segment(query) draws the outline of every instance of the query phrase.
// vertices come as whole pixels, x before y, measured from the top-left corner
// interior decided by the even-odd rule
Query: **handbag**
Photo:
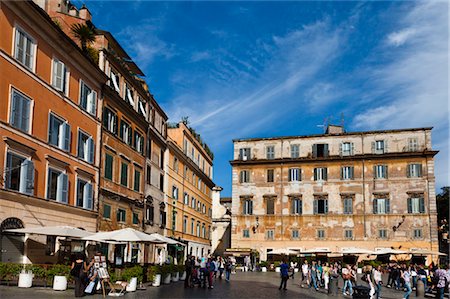
[[[95,282],[93,281],[91,281],[88,285],[85,290],[85,293],[91,294],[93,291],[95,286]]]

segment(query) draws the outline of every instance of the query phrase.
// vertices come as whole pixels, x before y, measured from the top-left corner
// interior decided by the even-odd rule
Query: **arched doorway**
[[[4,233],[4,231],[8,229],[25,228],[23,223],[19,218],[11,217],[4,220],[0,225],[0,262],[23,263],[24,245],[24,238],[23,234],[18,234]]]

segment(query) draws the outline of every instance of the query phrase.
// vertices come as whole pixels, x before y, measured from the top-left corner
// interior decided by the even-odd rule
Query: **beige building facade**
[[[438,152],[432,149],[431,128],[345,133],[340,126],[330,126],[325,134],[318,135],[234,140],[234,159],[230,162],[233,168],[232,213],[232,248],[247,248],[259,251],[261,259],[265,260],[270,251],[281,248],[288,248],[303,251],[311,250],[337,252],[353,247],[377,250],[390,247],[410,251],[418,249],[438,250],[434,166],[434,157]]]

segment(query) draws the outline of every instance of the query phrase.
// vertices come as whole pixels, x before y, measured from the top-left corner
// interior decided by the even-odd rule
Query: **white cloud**
[[[415,29],[407,28],[409,29],[404,29],[400,31],[394,32],[388,35],[387,39],[389,44],[397,47],[402,45],[406,43],[408,39],[410,39],[416,33]]]
[[[197,62],[210,59],[211,58],[211,54],[207,51],[200,51],[198,52],[194,52],[191,56],[191,62]]]

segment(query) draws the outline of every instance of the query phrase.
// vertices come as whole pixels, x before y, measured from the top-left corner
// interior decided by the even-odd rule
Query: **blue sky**
[[[189,115],[192,126],[199,132],[215,153],[214,181],[224,188],[223,196],[231,196],[231,180],[232,138],[309,134],[322,133],[321,125],[326,117],[338,124],[343,113],[347,131],[433,126],[433,147],[441,151],[436,158],[436,179],[438,188],[449,184],[449,75],[449,11],[447,2],[431,1],[416,2],[399,1],[354,2],[350,1],[282,2],[220,2],[86,1],[97,27],[111,31],[144,72],[152,93],[173,122]]]

